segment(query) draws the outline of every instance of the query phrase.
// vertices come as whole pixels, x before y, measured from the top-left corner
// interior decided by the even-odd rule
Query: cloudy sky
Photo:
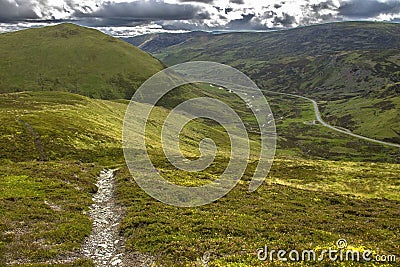
[[[72,0],[0,0],[0,32],[11,31],[19,29],[63,22],[73,22],[78,24],[97,28],[107,33],[117,36],[129,36],[153,32],[201,30],[268,30],[294,27],[334,21],[353,20],[363,20],[400,22],[400,0],[259,0],[199,0],[195,1],[185,0],[132,0],[118,1],[86,0],[82,1]]]

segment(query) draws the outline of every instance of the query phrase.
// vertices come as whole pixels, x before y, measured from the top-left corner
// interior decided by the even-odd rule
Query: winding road
[[[322,119],[317,102],[314,100],[310,98],[299,95],[271,91],[267,90],[263,90],[263,91],[276,94],[285,95],[293,97],[300,98],[310,101],[313,104],[316,118],[318,122],[322,125],[331,129],[338,132],[358,138],[367,141],[371,142],[388,146],[400,148],[400,144],[397,144],[378,140],[355,134],[348,130],[347,131],[328,124]]]

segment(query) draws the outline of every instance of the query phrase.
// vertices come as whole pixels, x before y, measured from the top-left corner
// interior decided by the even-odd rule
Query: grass
[[[29,123],[39,137],[44,148],[44,152],[49,160],[78,160],[84,162],[108,162],[113,161],[117,163],[123,162],[122,151],[120,144],[122,129],[122,120],[126,105],[118,102],[95,100],[69,93],[35,92],[22,92],[24,93],[4,94],[0,95],[2,112],[0,116],[2,122],[0,144],[3,159],[14,161],[28,161],[40,159],[38,149],[30,132],[21,121]]]
[[[129,252],[137,251],[154,255],[159,263],[165,266],[200,266],[200,258],[207,252],[211,253],[210,266],[262,266],[256,257],[257,249],[262,247],[307,249],[333,246],[337,239],[346,238],[352,246],[369,248],[380,254],[396,254],[399,248],[398,213],[399,204],[398,161],[394,156],[398,151],[334,134],[320,126],[306,124],[314,118],[311,104],[301,100],[267,96],[276,117],[279,136],[277,156],[269,177],[262,187],[254,193],[247,193],[249,181],[255,168],[258,151],[257,134],[254,130],[254,118],[249,114],[245,104],[229,93],[213,87],[201,85],[203,96],[215,96],[238,110],[250,132],[252,153],[245,175],[234,190],[218,201],[203,207],[184,209],[167,206],[151,198],[138,187],[124,165],[121,143],[122,121],[127,104],[125,100],[97,100],[65,92],[25,92],[0,95],[1,140],[0,197],[0,264],[12,264],[20,266],[92,266],[90,261],[81,259],[78,252],[85,237],[90,233],[91,222],[86,213],[91,201],[91,195],[96,189],[93,184],[98,173],[105,166],[122,167],[117,173],[117,191],[119,202],[126,207],[127,214],[121,224],[120,231],[126,239],[126,245]],[[207,120],[196,120],[186,125],[180,136],[180,143],[183,153],[193,160],[199,156],[198,141],[205,137],[211,137],[220,147],[216,160],[206,171],[194,173],[183,172],[171,166],[163,154],[160,145],[160,126],[170,110],[160,105],[153,110],[147,126],[147,137],[149,152],[157,169],[175,183],[188,186],[206,184],[218,177],[229,160],[229,146],[226,142],[226,133],[221,127]],[[48,162],[42,162],[33,135],[21,121],[29,123],[42,143]],[[191,97],[199,93],[193,86],[183,97]],[[75,260],[63,265],[56,262],[69,257]]]
[[[376,99],[354,98],[345,102],[341,101],[333,101],[324,106],[324,110],[325,118],[332,124],[351,129],[354,133],[363,134],[368,133],[367,136],[377,139],[385,140],[391,142],[398,143],[399,141],[400,126],[396,123],[400,114],[400,97],[391,97],[386,99]]]
[[[266,183],[254,194],[248,192],[249,181],[255,168],[257,150],[255,146],[246,173],[235,189],[218,201],[203,207],[182,209],[168,206],[154,200],[139,188],[125,167],[117,172],[117,192],[120,203],[126,207],[127,215],[121,225],[121,231],[125,237],[128,250],[154,255],[157,259],[156,263],[165,266],[202,266],[201,258],[208,253],[212,256],[208,266],[288,266],[287,263],[264,263],[257,260],[257,250],[267,245],[275,249],[317,249],[333,247],[339,238],[346,238],[354,248],[373,250],[375,254],[397,254],[400,234],[398,230],[399,185],[398,180],[399,167],[398,162],[398,150],[375,145],[335,133],[321,126],[308,123],[314,119],[313,107],[306,101],[269,96],[269,101],[276,117],[279,136],[277,157]],[[162,156],[159,138],[153,138],[167,114],[162,109],[153,114],[149,128],[152,159],[159,173],[167,175],[169,181],[186,186],[203,185],[211,181],[224,170],[229,154],[221,153],[213,165],[201,174],[178,171]],[[181,137],[182,150],[195,158],[197,141],[208,134],[216,140],[221,140],[217,127],[209,129],[204,125],[194,123],[186,126]],[[364,266],[366,263],[331,263],[327,261],[322,263],[326,266]],[[292,266],[314,266],[314,263],[304,262]],[[235,104],[235,98],[228,98],[228,103]],[[195,131],[194,142],[187,142]],[[251,117],[244,120],[251,122]]]
[[[375,144],[368,142],[339,133],[318,124],[314,125],[315,115],[312,104],[306,100],[266,93],[267,98],[270,103],[277,124],[278,142],[277,156],[294,156],[306,159],[314,159],[361,162],[366,161],[375,162],[400,163],[400,155],[398,149]]]
[[[304,100],[266,94],[274,114],[279,138],[276,159],[266,182],[254,193],[248,193],[248,186],[256,166],[259,144],[255,121],[245,104],[229,93],[207,85],[187,86],[176,89],[154,109],[148,121],[146,140],[151,159],[159,172],[166,175],[172,183],[189,186],[205,185],[219,177],[229,160],[230,148],[224,128],[210,121],[199,118],[187,124],[180,135],[180,148],[189,159],[196,159],[199,155],[198,142],[208,136],[220,146],[215,161],[206,171],[190,173],[178,170],[168,162],[160,145],[160,126],[170,110],[183,100],[197,96],[217,97],[235,109],[244,121],[250,137],[251,155],[246,172],[236,188],[220,200],[200,208],[175,208],[156,201],[139,188],[126,168],[121,147],[122,124],[128,102],[124,100],[100,100],[66,92],[71,91],[92,97],[111,98],[128,98],[141,81],[162,67],[158,61],[122,42],[95,31],[68,24],[0,35],[0,46],[3,52],[0,58],[0,92],[0,101],[0,266],[94,266],[90,260],[81,258],[80,248],[92,225],[87,213],[92,194],[97,190],[94,184],[99,171],[105,167],[120,167],[117,173],[117,199],[127,212],[120,228],[128,252],[150,253],[162,266],[202,266],[201,258],[209,252],[210,258],[209,266],[314,266],[314,262],[297,263],[261,262],[257,260],[257,250],[266,245],[273,249],[320,249],[333,247],[339,238],[346,238],[349,244],[359,250],[370,249],[376,254],[394,254],[400,258],[399,175],[400,151],[396,149],[373,144],[334,132],[320,125],[313,125],[314,113],[311,104]],[[380,138],[396,138],[395,134],[389,136],[388,125],[396,131],[397,85],[396,66],[398,43],[385,41],[385,36],[398,36],[398,26],[387,24],[362,24],[346,23],[339,26],[325,25],[271,34],[274,38],[264,38],[263,34],[227,34],[204,38],[211,51],[206,54],[195,45],[185,50],[180,60],[212,58],[241,68],[263,85],[278,90],[293,90],[331,101],[322,106],[333,123],[352,127],[359,133],[368,132]],[[330,51],[333,38],[340,32],[341,37],[334,54],[320,55],[315,51]],[[333,87],[334,75],[350,74],[342,88]],[[332,263],[325,261],[320,266],[364,266],[365,263]],[[325,33],[315,46],[309,44],[315,37],[308,30]],[[332,69],[322,67],[337,55],[338,66]],[[361,97],[358,92],[369,84],[379,84]],[[362,79],[358,83],[354,66],[362,68]],[[366,122],[374,111],[377,118],[375,123]],[[365,113],[352,111],[351,106],[362,108]],[[45,154],[47,161],[41,161],[40,150]],[[295,46],[282,46],[283,39]],[[353,51],[362,44],[366,51]],[[327,90],[316,90],[321,85],[327,85]],[[352,35],[355,25],[358,29],[356,37]],[[275,54],[264,47],[277,49]],[[171,60],[175,53],[165,55]],[[342,99],[334,98],[340,92]],[[379,45],[382,50],[372,51]],[[352,117],[345,117],[351,111]]]
[[[2,34],[0,36],[0,92],[37,91],[65,91],[77,93],[94,98],[112,99],[123,98],[130,99],[136,89],[148,78],[163,68],[162,63],[143,51],[120,40],[94,30],[67,23],[54,26]]]
[[[383,198],[395,201],[400,201],[400,196],[398,193],[400,184],[399,179],[400,168],[399,164],[355,162],[348,162],[342,161],[339,165],[337,161],[317,160],[307,160],[296,158],[279,158],[274,161],[274,167],[271,171],[267,181],[271,184],[280,184],[301,189],[314,191],[336,193],[344,195],[353,195],[364,198],[369,198],[374,199]]]
[[[71,267],[79,257],[79,250],[85,237],[90,234],[92,221],[85,215],[91,202],[91,194],[97,190],[94,184],[97,175],[102,167],[92,164],[87,164],[68,162],[50,162],[46,163],[36,162],[20,162],[0,166],[0,245],[0,264],[8,263],[12,265],[42,262],[60,261],[68,257],[72,258]]]
[[[362,246],[380,253],[395,254],[398,250],[399,238],[398,223],[398,201],[379,198],[372,199],[350,195],[296,188],[275,183],[266,183],[255,193],[247,193],[248,182],[243,182],[226,196],[218,201],[203,207],[186,209],[170,207],[156,201],[145,194],[133,181],[127,170],[118,171],[118,193],[121,203],[127,206],[128,213],[121,226],[121,230],[127,239],[128,250],[149,253],[157,257],[157,263],[166,266],[201,266],[200,260],[207,251],[211,256],[210,266],[263,266],[263,263],[257,260],[257,250],[266,246],[276,249],[311,249],[328,246],[334,248],[335,241],[341,238],[346,238],[350,244],[356,247]],[[291,167],[286,160],[278,160],[278,165],[274,166],[271,175],[271,181],[281,175],[286,177],[286,171],[290,171]],[[336,163],[329,166],[325,163],[319,167],[336,168]],[[294,265],[297,266],[314,266],[312,262]],[[275,263],[267,266],[287,266],[286,263]],[[325,266],[343,266],[339,264],[331,265],[327,261]],[[313,170],[314,175],[322,172]],[[307,164],[315,164],[312,160]],[[297,161],[293,160],[294,165]]]
[[[61,266],[93,266],[90,260],[81,259],[80,249],[85,237],[90,234],[92,223],[86,213],[92,201],[91,196],[97,189],[94,184],[99,173],[104,167],[121,164],[123,160],[121,145],[122,119],[127,104],[117,102],[91,99],[70,93],[52,92],[25,92],[23,93],[1,94],[0,118],[2,122],[0,144],[1,148],[0,169],[0,265],[52,266],[67,259],[67,263]],[[41,163],[37,145],[31,133],[21,121],[29,123],[39,139],[48,160]]]

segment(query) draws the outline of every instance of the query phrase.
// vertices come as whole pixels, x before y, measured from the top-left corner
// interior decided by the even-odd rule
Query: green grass
[[[62,266],[93,266],[90,261],[81,259],[80,249],[85,237],[90,234],[92,223],[86,213],[92,201],[91,196],[97,190],[94,184],[96,177],[105,166],[115,166],[123,163],[121,144],[122,122],[126,104],[111,101],[95,100],[69,93],[53,92],[24,92],[24,93],[0,94],[1,124],[0,146],[1,150],[0,167],[0,265],[9,264],[33,264],[31,266],[50,266],[52,262],[59,262],[72,257],[72,262]],[[22,122],[28,123],[32,128],[38,137],[48,162],[40,162],[39,151],[33,135]]]
[[[156,201],[144,193],[136,184],[126,168],[117,172],[117,191],[120,203],[127,207],[127,215],[120,227],[125,237],[128,250],[151,254],[157,258],[157,263],[166,266],[201,266],[201,258],[206,252],[211,254],[210,266],[265,266],[257,260],[256,251],[265,245],[277,249],[318,249],[332,247],[339,238],[346,238],[353,247],[371,249],[376,254],[398,254],[399,234],[398,228],[399,186],[399,165],[384,162],[398,163],[398,150],[376,145],[333,132],[320,125],[307,124],[315,118],[311,104],[303,100],[269,96],[269,101],[277,119],[277,128],[279,136],[277,156],[267,181],[256,193],[247,193],[249,182],[255,167],[256,145],[246,172],[238,186],[225,197],[204,207],[183,209],[168,206]],[[151,151],[153,162],[160,173],[166,175],[169,181],[186,186],[203,185],[215,179],[229,160],[229,154],[221,153],[214,164],[201,174],[178,171],[163,157],[159,138],[154,138],[168,110],[157,110],[152,116],[148,140],[151,144]],[[196,145],[197,141],[208,134],[218,141],[222,133],[216,128],[209,129],[204,125],[195,122],[186,126],[181,139],[182,150],[195,158],[197,154]],[[364,266],[365,263],[349,264],[324,262],[325,266]],[[314,266],[314,263],[299,263],[292,266]],[[235,106],[235,98],[227,97],[228,103]],[[266,266],[289,266],[280,262]],[[195,137],[193,142],[188,142],[188,138]]]
[[[350,129],[354,132],[360,134],[366,134],[368,137],[399,143],[400,126],[397,122],[400,115],[400,97],[391,97],[386,99],[376,99],[354,98],[347,101],[331,101],[324,106],[323,110],[325,117],[329,123],[346,128]]]
[[[121,226],[121,230],[127,239],[126,245],[129,250],[153,254],[158,258],[157,263],[166,266],[199,266],[200,259],[208,251],[211,255],[209,266],[260,266],[264,264],[256,259],[257,250],[266,246],[276,249],[312,249],[320,247],[334,247],[335,241],[345,237],[353,247],[364,247],[383,254],[394,254],[398,253],[399,235],[398,226],[399,222],[397,214],[399,205],[398,201],[379,198],[370,199],[351,195],[304,189],[272,183],[266,183],[255,193],[247,193],[248,181],[242,182],[226,196],[216,202],[203,207],[186,209],[170,207],[156,201],[145,194],[132,180],[126,169],[118,171],[118,193],[121,203],[127,206],[128,213]],[[271,181],[280,176],[286,177],[286,173],[296,166],[301,169],[296,160],[279,160],[273,168]],[[308,160],[307,163],[330,170],[338,167],[335,163],[316,163]],[[323,171],[314,169],[309,171],[320,176]],[[302,263],[294,266],[315,266],[312,264]],[[287,266],[285,263],[267,266]],[[361,264],[353,266],[365,266]]]
[[[91,223],[85,212],[91,203],[90,194],[96,190],[94,185],[95,177],[102,168],[123,165],[124,161],[121,144],[122,124],[128,101],[121,100],[115,101],[97,100],[74,94],[63,92],[22,92],[1,94],[0,99],[1,139],[0,137],[1,157],[0,179],[1,219],[0,263],[25,263],[40,264],[51,260],[58,261],[70,255],[77,255],[84,238],[90,233]],[[184,148],[192,156],[197,156],[192,147],[201,136],[198,132],[199,127],[219,138],[220,144],[225,145],[224,132],[198,121],[186,129],[182,135]],[[156,107],[150,120],[157,127],[149,128],[154,135],[159,132],[162,117],[168,112],[164,107]],[[34,137],[25,124],[29,124],[39,139],[48,162],[41,162],[38,147]],[[149,139],[149,146],[157,144],[157,139]],[[202,180],[210,179],[210,175],[202,172]],[[164,162],[166,158],[156,157],[155,161]],[[174,173],[173,178],[179,177],[179,173]]]
[[[148,78],[163,68],[162,63],[143,51],[122,41],[95,30],[82,27],[72,24],[61,24],[54,26],[20,31],[10,33],[0,34],[0,92],[35,91],[62,91],[73,92],[92,97],[109,99],[122,98],[130,99],[136,89]]]
[[[355,247],[363,246],[379,253],[396,254],[399,248],[398,213],[399,203],[398,162],[395,156],[398,151],[333,133],[318,125],[307,124],[313,117],[312,107],[306,101],[275,96],[267,96],[276,118],[279,136],[277,156],[269,177],[262,187],[254,193],[247,193],[248,184],[256,165],[259,145],[253,118],[244,104],[230,93],[205,85],[199,85],[202,91],[193,86],[178,89],[185,93],[182,98],[186,99],[196,95],[217,97],[238,110],[250,132],[252,153],[247,171],[237,187],[221,200],[203,207],[184,209],[167,206],[152,199],[136,185],[125,166],[121,146],[122,121],[127,104],[125,100],[97,100],[65,92],[29,92],[0,94],[1,139],[0,198],[0,264],[13,263],[28,266],[91,266],[92,262],[79,259],[78,252],[85,237],[90,233],[91,223],[86,213],[91,201],[91,195],[96,189],[93,184],[98,173],[105,166],[122,167],[117,173],[117,192],[120,203],[126,207],[127,213],[121,224],[121,232],[126,239],[128,253],[137,251],[154,255],[165,266],[195,266],[206,251],[211,253],[210,266],[261,266],[256,257],[257,249],[266,245],[276,248],[316,248],[330,246],[340,237],[345,238]],[[226,141],[226,133],[221,127],[207,120],[196,120],[186,125],[180,137],[182,153],[193,159],[199,157],[198,142],[205,137],[211,137],[220,147],[216,160],[206,171],[194,173],[183,172],[171,166],[163,154],[160,145],[160,126],[170,110],[160,105],[153,110],[147,126],[148,148],[155,167],[173,183],[189,186],[206,184],[218,177],[229,160],[229,145]],[[38,136],[49,162],[41,162],[37,146],[31,133],[21,121],[29,123]],[[49,263],[74,255],[78,257],[76,261],[63,265]],[[179,94],[171,95],[177,102]]]
[[[164,266],[201,266],[200,259],[206,252],[210,253],[210,266],[290,266],[286,263],[262,263],[257,260],[257,250],[266,246],[275,249],[317,249],[333,247],[337,239],[346,238],[350,245],[359,249],[371,249],[377,254],[394,254],[400,257],[399,180],[400,153],[398,149],[381,146],[337,133],[320,125],[312,125],[314,114],[311,104],[304,100],[266,94],[276,120],[278,136],[277,157],[266,182],[254,193],[248,193],[248,186],[257,163],[259,141],[254,118],[244,104],[231,94],[208,85],[184,86],[173,91],[153,111],[147,123],[147,146],[155,167],[173,183],[189,186],[203,185],[215,180],[224,169],[230,156],[226,133],[222,127],[208,120],[198,119],[186,125],[180,136],[180,147],[187,158],[196,159],[199,155],[198,142],[205,137],[211,137],[219,146],[215,162],[204,171],[192,173],[176,170],[164,156],[160,142],[161,126],[170,109],[186,99],[198,96],[216,97],[235,109],[244,121],[250,137],[251,155],[245,175],[234,190],[217,202],[198,208],[175,208],[156,201],[139,188],[125,166],[121,145],[122,124],[128,100],[98,100],[72,93],[78,89],[77,93],[96,98],[129,98],[140,82],[162,67],[161,63],[123,42],[91,30],[68,24],[0,35],[0,92],[10,92],[0,94],[0,266],[93,266],[92,261],[82,258],[79,249],[91,230],[91,222],[87,214],[92,195],[96,190],[94,183],[100,170],[106,167],[121,167],[117,172],[117,199],[127,210],[119,230],[126,240],[127,252],[150,253]],[[210,58],[239,67],[263,85],[278,90],[293,90],[331,101],[324,105],[324,114],[338,125],[349,120],[344,116],[351,111],[354,130],[360,133],[367,131],[380,138],[397,138],[389,135],[387,124],[397,131],[396,113],[391,106],[398,106],[396,76],[387,76],[396,72],[397,50],[391,50],[397,43],[385,42],[385,35],[398,36],[398,26],[387,24],[368,24],[346,23],[339,27],[330,25],[273,33],[271,40],[260,34],[227,34],[203,38],[210,49],[206,55],[197,45],[184,49],[185,54],[178,60]],[[354,65],[377,72],[370,80],[358,82],[354,76],[340,82],[350,88],[334,88],[334,77]],[[340,32],[342,37],[333,55],[338,55],[338,68],[321,70],[332,57],[314,53],[331,49],[331,40]],[[315,38],[308,30],[325,32],[327,26],[329,31],[314,47],[306,38]],[[361,97],[358,90],[375,81],[378,85]],[[324,84],[330,87],[321,94],[319,90],[308,92]],[[372,123],[366,121],[374,111],[378,118]],[[361,264],[339,263],[335,266],[365,266]],[[281,45],[283,41],[296,44],[296,48]],[[313,263],[298,263],[291,266],[314,266]],[[365,113],[352,111],[351,106],[363,109]],[[41,162],[40,145],[47,161]],[[339,93],[348,100],[333,98]],[[365,51],[353,51],[364,44]],[[378,44],[386,51],[375,51]],[[58,263],[67,258],[71,259],[69,263]],[[176,54],[171,53],[166,56],[172,60]],[[356,25],[358,30],[357,35],[352,37]],[[320,266],[332,266],[328,261]]]
[[[40,92],[22,92],[24,93],[0,94],[2,112],[0,118],[2,122],[1,129],[0,145],[3,159],[14,161],[28,161],[40,159],[39,152],[32,135],[23,122],[29,123],[40,139],[46,156],[49,160],[78,160],[84,162],[114,162],[119,163],[123,162],[121,145],[122,119],[127,105],[117,102],[91,99],[70,93]]]
[[[266,95],[273,111],[277,126],[278,140],[278,145],[277,155],[282,156],[294,156],[306,159],[319,159],[341,161],[352,161],[361,162],[366,161],[375,162],[400,163],[400,153],[398,149],[375,144],[342,134],[318,124],[313,125],[313,121],[316,119],[312,104],[309,101],[292,97],[280,96],[266,92]],[[370,124],[373,125],[375,121]]]
[[[296,188],[307,190],[323,192],[337,193],[345,195],[353,195],[364,198],[383,198],[395,201],[400,201],[399,188],[400,184],[399,179],[400,168],[399,164],[378,163],[356,162],[349,162],[341,161],[341,162],[322,160],[307,160],[296,158],[279,158],[274,161],[274,167],[271,171],[267,181],[271,184],[281,184]]]
[[[91,194],[97,190],[93,183],[102,166],[70,162],[50,162],[46,163],[34,162],[22,162],[20,163],[9,163],[0,167],[0,245],[0,263],[32,263],[62,260],[68,256],[79,256],[79,250],[85,237],[90,234],[92,221],[85,215],[91,202]]]

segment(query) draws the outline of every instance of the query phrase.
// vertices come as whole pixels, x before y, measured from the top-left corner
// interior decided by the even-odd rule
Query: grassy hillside
[[[134,90],[138,88],[142,82],[155,73],[163,68],[161,63],[146,53],[122,41],[92,29],[82,27],[72,24],[61,24],[54,26],[20,31],[10,33],[0,34],[0,92],[14,92],[30,90],[35,91],[64,91],[77,93],[95,98],[131,98]]]
[[[64,92],[20,92],[0,94],[0,164],[0,265],[39,264],[30,266],[44,266],[65,262],[65,266],[92,266],[90,261],[83,259],[80,249],[85,237],[89,235],[92,223],[86,213],[91,202],[91,194],[96,191],[95,178],[104,167],[118,167],[124,165],[121,140],[123,120],[128,101],[122,100],[113,101],[92,99],[75,94]],[[197,147],[195,141],[202,136],[197,129],[202,129],[216,139],[221,146],[226,148],[226,137],[221,129],[197,121],[187,128],[182,136],[184,141],[182,148],[191,156],[196,156]],[[159,133],[161,123],[158,122],[168,112],[165,108],[157,107],[149,121],[154,122],[148,130],[151,137]],[[159,156],[156,148],[154,160],[160,164],[165,164],[165,157]],[[149,146],[157,147],[158,138],[149,138]],[[214,176],[210,173],[203,173],[203,179]],[[171,177],[178,177],[180,173],[174,172]],[[186,175],[181,181],[185,183],[185,178],[191,177]]]
[[[346,237],[353,246],[370,248],[381,253],[396,253],[399,233],[397,216],[399,205],[397,176],[399,165],[383,162],[400,160],[397,150],[363,142],[333,133],[308,124],[312,111],[309,103],[294,99],[289,100],[276,96],[269,99],[275,114],[279,114],[277,124],[279,136],[277,158],[266,183],[254,194],[247,194],[248,183],[255,165],[257,143],[255,135],[250,134],[253,151],[248,170],[237,188],[217,203],[194,209],[180,209],[168,207],[150,198],[135,184],[125,168],[121,145],[122,120],[128,101],[98,100],[63,92],[23,92],[0,94],[1,145],[0,192],[0,264],[34,264],[28,266],[92,266],[90,261],[83,259],[79,249],[85,237],[90,233],[91,223],[87,216],[87,209],[91,202],[91,195],[96,189],[93,183],[98,172],[105,167],[123,167],[117,172],[119,202],[126,207],[128,212],[121,225],[121,232],[127,240],[127,250],[133,254],[138,252],[153,254],[164,266],[194,265],[205,252],[211,251],[211,266],[256,266],[260,264],[254,256],[257,248],[265,244],[282,248],[290,247],[303,248],[332,246],[337,238]],[[163,119],[168,115],[168,110],[158,106],[151,114],[147,130],[150,153],[159,172],[167,175],[171,181],[185,186],[208,183],[221,173],[228,159],[230,150],[224,130],[206,121],[196,120],[186,126],[181,136],[181,148],[188,157],[198,157],[198,142],[205,137],[211,137],[221,147],[216,162],[204,172],[186,173],[173,168],[162,154],[159,136]],[[248,127],[252,126],[245,107],[230,93],[201,85],[204,95],[217,96],[238,110]],[[47,160],[42,162],[37,140],[39,140]],[[338,162],[331,159],[347,159]],[[64,261],[63,265],[51,265]],[[301,225],[295,218],[301,218]]]
[[[91,262],[83,259],[80,250],[84,238],[90,234],[92,223],[87,214],[88,208],[92,202],[91,195],[97,190],[95,185],[96,177],[106,164],[121,164],[123,160],[120,142],[122,118],[127,104],[101,100],[95,100],[75,94],[58,92],[23,92],[23,93],[0,94],[0,119],[1,123],[0,136],[0,265],[11,264],[17,265],[24,264],[65,262],[67,266],[92,266]],[[41,150],[46,161],[42,161]]]
[[[182,62],[196,60],[210,60],[228,64],[237,68],[247,74],[263,88],[270,90],[295,93],[328,102],[323,110],[324,117],[332,124],[350,129],[357,133],[371,137],[399,143],[400,121],[395,119],[400,116],[400,106],[395,98],[399,95],[400,67],[399,49],[400,45],[400,25],[387,23],[345,22],[319,25],[269,33],[242,33],[189,35],[184,36],[176,34],[177,45],[171,41],[171,35],[149,36],[147,40],[140,36],[136,41],[141,41],[144,49],[148,49],[164,62],[171,65]],[[363,102],[363,109],[368,109],[372,117],[360,111],[357,102]],[[336,100],[340,101],[340,106],[336,104]],[[160,43],[159,48],[154,48]],[[382,113],[381,106],[385,109]]]

